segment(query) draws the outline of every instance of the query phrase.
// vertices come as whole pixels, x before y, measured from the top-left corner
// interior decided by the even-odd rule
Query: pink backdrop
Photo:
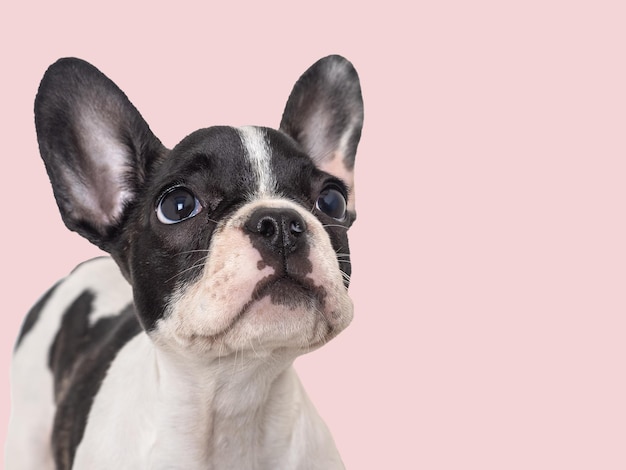
[[[172,146],[192,129],[216,124],[277,126],[289,90],[301,72],[322,55],[340,53],[351,59],[361,74],[367,119],[357,160],[358,220],[351,234],[354,259],[353,295],[357,309],[353,326],[326,347],[298,361],[297,366],[314,402],[330,426],[349,469],[626,469],[626,122],[625,13],[622,2],[537,1],[417,2],[322,2],[191,3],[180,1],[156,8],[157,2],[108,2],[92,8],[85,2],[12,2],[0,12],[2,168],[3,205],[1,240],[3,314],[0,341],[0,441],[4,441],[10,403],[8,377],[11,348],[24,313],[47,287],[97,250],[62,226],[37,149],[32,114],[33,98],[44,69],[58,57],[72,55],[92,61],[122,87],[166,145]]]

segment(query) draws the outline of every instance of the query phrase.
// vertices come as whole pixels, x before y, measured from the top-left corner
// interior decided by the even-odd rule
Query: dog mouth
[[[250,298],[223,330],[212,335],[192,334],[187,339],[193,341],[208,341],[213,344],[223,341],[226,336],[236,328],[238,324],[251,315],[272,317],[273,309],[293,312],[294,317],[300,315],[314,315],[313,330],[317,332],[320,327],[325,331],[314,334],[312,338],[300,347],[308,351],[316,349],[325,343],[332,337],[334,328],[329,324],[324,313],[326,290],[321,286],[316,286],[312,279],[298,277],[288,274],[268,276],[258,282]],[[267,299],[270,305],[261,310],[255,308],[260,302]],[[274,317],[270,322],[281,321],[278,317]],[[324,328],[320,324],[325,324]]]
[[[272,305],[278,309],[285,308],[297,314],[298,310],[305,312],[314,312],[319,317],[314,320],[316,324],[323,320],[323,313],[325,304],[326,290],[321,286],[316,286],[312,279],[298,277],[288,274],[270,275],[258,282],[249,300],[241,309],[223,333],[233,329],[236,324],[241,321],[253,310],[255,305],[263,299],[268,298]],[[263,315],[263,311],[253,313]],[[220,334],[213,337],[213,339],[217,338]]]
[[[250,305],[268,296],[272,304],[284,306],[292,310],[296,310],[300,307],[313,307],[323,311],[326,292],[323,287],[315,285],[312,279],[298,277],[288,274],[281,275],[271,275],[259,281],[254,290],[250,300],[243,310],[249,309]]]
[[[176,305],[189,304],[189,309],[174,311],[173,321],[163,322],[164,344],[176,344],[177,349],[213,354],[223,358],[233,353],[252,350],[264,354],[304,354],[317,349],[336,337],[352,320],[352,303],[337,279],[329,275],[303,273],[278,267],[261,271],[251,270],[227,273],[231,276],[215,284],[201,285]],[[214,295],[214,287],[227,296],[225,301]],[[225,287],[223,283],[234,278],[238,281]],[[228,308],[218,308],[219,304]],[[178,312],[191,312],[186,315]]]

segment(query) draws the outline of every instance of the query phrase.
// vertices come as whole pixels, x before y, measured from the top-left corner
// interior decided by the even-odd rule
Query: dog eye
[[[320,194],[317,200],[316,205],[317,209],[335,219],[340,221],[345,218],[347,206],[346,199],[340,191],[334,188],[325,188]]]
[[[198,214],[202,207],[197,199],[191,191],[183,187],[176,187],[171,189],[162,196],[158,204],[156,212],[158,220],[165,224],[174,224],[185,220]]]

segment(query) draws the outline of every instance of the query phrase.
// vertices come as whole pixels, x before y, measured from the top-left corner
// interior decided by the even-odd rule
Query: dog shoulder
[[[15,347],[15,354],[22,354],[22,350],[31,349],[27,344],[51,345],[54,337],[59,331],[64,318],[68,316],[82,316],[93,325],[102,317],[119,314],[131,301],[132,295],[130,286],[122,276],[117,266],[110,257],[98,257],[82,263],[75,268],[67,277],[59,281],[40,298],[27,314],[21,328]]]
[[[89,384],[87,378],[77,375],[82,358],[88,350],[90,360],[107,367],[120,347],[119,340],[140,331],[139,325],[132,311],[132,290],[111,258],[101,257],[82,263],[65,278],[59,281],[40,298],[27,315],[23,323],[14,351],[11,379],[13,401],[10,428],[10,438],[13,457],[7,456],[7,462],[15,463],[15,468],[45,467],[49,457],[28,451],[34,439],[49,440],[52,429],[53,417],[58,407],[65,401],[70,382],[82,381]],[[113,331],[126,333],[116,339]],[[84,418],[89,409],[84,409],[80,411]],[[99,377],[93,377],[93,384],[99,383]]]

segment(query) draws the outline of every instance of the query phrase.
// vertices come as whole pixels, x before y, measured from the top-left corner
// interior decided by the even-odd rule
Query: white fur
[[[276,182],[271,169],[271,150],[265,138],[264,131],[258,127],[250,126],[245,126],[237,129],[249,159],[252,165],[257,181],[257,193],[253,196],[260,197],[266,197],[274,194],[276,187]]]
[[[117,356],[95,400],[85,433],[76,455],[75,468],[92,470],[133,469],[165,470],[258,469],[286,470],[305,469],[329,470],[344,468],[329,432],[306,396],[288,359],[275,359],[250,355],[190,360],[156,347],[146,335],[141,334],[129,342]]]

